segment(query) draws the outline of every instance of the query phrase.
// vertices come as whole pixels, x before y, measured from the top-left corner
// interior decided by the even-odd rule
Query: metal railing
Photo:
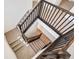
[[[40,5],[41,1],[33,8],[34,9],[30,12],[29,13],[26,17],[26,13],[21,20],[23,20],[23,21],[18,23],[19,28],[21,32],[21,33],[25,33],[27,30],[31,25],[31,23],[32,25],[34,21],[35,21],[39,14]]]
[[[73,29],[74,25],[73,21],[74,19],[74,14],[70,12],[69,11],[55,5],[48,2],[44,0],[41,0],[34,8],[28,15],[23,17],[22,20],[25,20],[23,22],[18,24],[19,27],[22,33],[25,33],[27,30],[33,23],[37,18],[41,18],[39,19],[41,20],[45,23],[52,29],[60,35],[66,34],[68,32]]]
[[[66,34],[73,30],[74,28],[74,23],[73,22],[74,18],[74,14],[70,12],[69,11],[55,5],[48,2],[44,0],[41,0],[34,8],[27,16],[28,17],[25,16],[21,19],[25,20],[23,22],[18,24],[20,30],[23,36],[24,34],[27,30],[33,23],[33,21],[34,23],[37,18],[38,18],[51,28],[53,30],[61,36],[59,37],[65,36],[65,34]],[[61,44],[57,46],[63,45]]]
[[[74,14],[70,12],[69,11],[57,6],[46,1],[43,1],[42,6],[40,13],[39,18],[43,20],[41,21],[44,21],[46,23],[54,30],[60,35],[66,34],[68,32],[73,29],[74,23],[73,22],[74,18]]]

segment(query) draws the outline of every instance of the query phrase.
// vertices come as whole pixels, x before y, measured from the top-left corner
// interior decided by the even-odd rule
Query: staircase
[[[22,58],[22,59],[31,58],[36,55],[35,54],[37,54],[38,52],[41,51],[43,48],[45,48],[52,43],[51,42],[48,37],[46,37],[46,35],[45,35],[41,31],[37,29],[37,31],[35,33],[33,33],[34,35],[31,36],[30,37],[25,37],[26,39],[25,42],[21,36],[20,32],[18,31],[18,29],[16,28],[10,31],[8,33],[5,34],[8,42],[10,46],[12,49],[13,50],[18,58],[18,59],[21,59]],[[27,56],[27,52],[29,52]],[[22,56],[21,54],[23,54]],[[24,57],[26,55],[26,57]],[[27,57],[28,56],[28,57]]]
[[[24,46],[26,45],[22,42],[24,41],[19,40],[22,38],[19,38],[19,39],[9,44],[15,53],[16,52],[20,50],[18,49],[20,49]]]
[[[74,18],[74,14],[70,12],[69,11],[55,5],[48,2],[44,0],[41,0],[33,9],[26,17],[26,13],[24,16],[21,20],[23,20],[22,22],[20,21],[17,25],[17,26],[19,29],[23,38],[25,41],[25,42],[29,42],[28,43],[34,51],[36,53],[41,50],[47,46],[49,46],[45,51],[45,52],[47,51],[58,50],[62,49],[60,50],[67,50],[67,49],[72,43],[74,38],[73,34],[74,36],[74,24],[73,22]],[[51,41],[44,39],[46,38],[42,38],[43,36],[43,34],[42,33],[38,35],[31,37],[26,37],[25,34],[29,28],[37,19],[38,18],[44,23],[48,26],[58,34],[59,34],[60,37],[58,38],[57,39],[55,42],[51,43]],[[21,47],[20,45],[22,43],[17,40],[15,41],[14,42],[10,44],[12,48],[15,52],[19,50],[17,49],[20,49],[23,45],[23,43]],[[17,48],[15,47],[18,46]]]
[[[41,50],[46,47],[52,43],[48,37],[46,37],[42,32],[41,34],[41,30],[40,33],[35,35],[35,36],[28,38],[24,38],[27,40],[24,40],[28,43],[35,53],[37,53]],[[37,32],[39,32],[38,29]]]
[[[18,26],[22,34],[24,34],[33,23],[33,21],[34,23],[37,18],[38,18],[47,25],[58,34],[61,36],[55,41],[55,42],[51,44],[51,47],[46,50],[50,50],[48,51],[53,50],[59,49],[62,48],[60,49],[65,50],[71,45],[69,43],[71,42],[72,44],[73,39],[74,35],[73,37],[74,34],[73,34],[70,35],[70,33],[69,32],[72,31],[72,33],[74,32],[74,26],[73,28],[74,24],[73,22],[74,18],[74,14],[70,12],[69,11],[57,6],[50,3],[44,0],[41,0],[34,8],[29,14],[24,21],[24,22],[18,24]],[[34,42],[32,39],[33,43],[32,41],[31,45],[34,45],[35,42],[36,43],[36,41],[40,40],[39,38],[38,40],[34,40]],[[68,32],[70,37],[67,36]],[[39,50],[36,48],[34,49],[36,53],[36,50],[35,49]],[[37,47],[37,43],[36,45],[35,43],[36,47]],[[25,38],[24,40],[26,40]]]
[[[70,33],[64,34],[66,35],[59,38],[55,41],[54,40],[54,44],[53,42],[43,53],[39,55],[36,59],[46,59],[53,58],[57,58],[58,55],[60,59],[61,58],[64,59],[62,58],[69,59],[70,55],[67,51],[66,51],[72,43],[74,38],[73,34],[74,34],[73,30],[69,32]],[[67,53],[65,54],[67,55],[61,54],[57,54],[60,52]],[[63,51],[64,51],[65,52],[63,52]],[[61,56],[60,57],[60,55],[61,55]],[[64,57],[63,58],[63,56],[64,56]]]
[[[5,34],[6,38],[8,42],[8,43],[13,50],[15,52],[20,51],[18,50],[25,46],[24,42],[23,44],[24,41],[22,37],[21,38],[21,34],[17,28],[14,28],[14,29],[6,33]]]

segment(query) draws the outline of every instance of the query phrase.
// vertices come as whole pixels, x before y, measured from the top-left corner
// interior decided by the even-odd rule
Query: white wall
[[[74,5],[70,10],[70,12],[74,13]]]
[[[4,59],[17,59],[16,55],[15,54],[11,48],[10,47],[7,41],[6,42],[6,38],[4,38],[4,49],[5,47],[4,52]]]
[[[70,0],[68,1],[73,1],[74,3],[74,0]]]
[[[25,34],[27,37],[31,37],[36,33],[37,29],[38,21],[36,20],[32,26],[31,24],[31,28],[30,26],[29,30],[27,30]]]
[[[5,29],[4,32],[8,32],[9,30],[13,29],[23,16],[27,10],[31,9],[32,7],[32,0],[5,0],[4,2],[5,6],[3,7],[5,7],[4,12],[4,20],[5,24],[4,25]]]
[[[38,20],[38,30],[39,28],[42,32],[43,33],[49,38],[52,42],[58,38],[59,36],[55,31],[50,28],[40,20],[38,18],[37,22]]]
[[[59,5],[60,4],[62,0],[45,0],[56,5]]]
[[[68,51],[71,55],[70,59],[74,59],[74,43],[68,48],[67,52]]]
[[[9,31],[15,27],[16,27],[16,25],[21,19],[27,10],[28,10],[32,8],[32,0],[5,0],[4,2],[5,6],[3,7],[5,7],[4,12],[4,24],[5,22],[4,27],[5,27],[4,32],[8,32]],[[59,5],[61,1],[62,0],[46,0],[54,4]]]
[[[34,22],[34,23],[25,34],[25,35],[29,37],[32,36],[33,36],[37,29],[41,30],[43,34],[44,33],[52,42],[55,40],[57,40],[55,39],[59,37],[59,36],[55,31],[51,29],[45,24],[40,20],[39,19]],[[73,44],[68,48],[67,52],[68,51],[71,55],[70,59],[74,59],[74,44]],[[36,56],[41,54],[39,53],[41,52],[37,53],[38,54],[33,57],[34,58],[38,57]]]
[[[37,19],[34,23],[29,29],[30,30],[26,30],[28,31],[24,34],[28,37],[31,37],[36,33],[37,29],[41,30],[43,34],[45,34],[52,42],[57,38],[60,36],[54,31],[41,21],[42,20]]]
[[[41,30],[43,34],[45,34],[53,43],[54,39],[55,41],[57,37],[58,39],[59,35],[54,31],[41,21],[42,20],[37,19],[34,23],[29,29],[30,30],[26,30],[28,31],[24,34],[28,37],[31,37],[36,33],[37,29]],[[47,47],[45,48],[44,49],[39,51],[36,55],[32,57],[32,59],[36,59]]]

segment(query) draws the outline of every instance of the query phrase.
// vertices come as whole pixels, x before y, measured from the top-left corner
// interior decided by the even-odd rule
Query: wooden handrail
[[[27,37],[27,42],[30,43],[38,39],[39,39],[42,34],[41,32],[41,34],[28,38]]]

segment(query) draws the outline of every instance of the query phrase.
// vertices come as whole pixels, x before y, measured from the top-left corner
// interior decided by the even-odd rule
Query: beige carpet
[[[25,45],[16,52],[15,53],[18,59],[31,59],[35,54],[35,53],[31,47],[29,46],[31,45],[23,44]],[[20,37],[21,37],[22,40],[21,34],[20,31],[17,30],[19,29],[15,28],[10,31],[6,33],[5,34],[6,37],[9,44],[10,44],[15,41]],[[46,43],[48,43],[49,42],[48,37],[47,37],[43,34],[41,37],[42,40]],[[41,31],[37,29],[37,32],[35,33],[36,35],[40,33],[41,33]],[[17,43],[18,42],[16,42],[16,43]]]
[[[34,56],[32,55],[36,55],[35,54],[31,47],[29,46],[24,45],[23,47],[16,52],[15,53],[17,57],[17,59],[30,59]],[[10,31],[6,33],[5,34],[6,37],[9,44],[18,39],[19,36],[20,38],[21,33],[19,32],[17,28],[15,28]]]
[[[61,4],[59,6],[67,10],[69,10],[74,6],[74,2],[66,0],[62,0]]]

